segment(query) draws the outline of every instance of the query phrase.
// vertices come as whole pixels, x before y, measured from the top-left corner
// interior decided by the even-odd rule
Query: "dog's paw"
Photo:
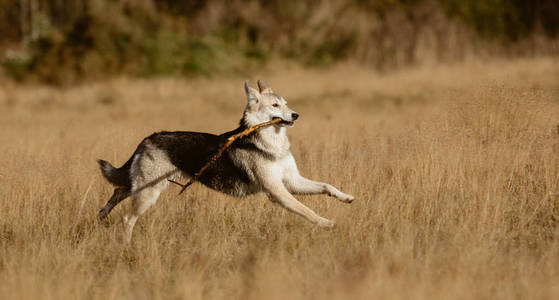
[[[322,227],[323,228],[334,228],[336,225],[336,223],[330,220],[326,219],[323,219],[318,222],[318,226]]]
[[[352,203],[355,199],[355,197],[351,195],[345,194],[342,195],[344,196],[337,198],[341,201],[345,203]]]

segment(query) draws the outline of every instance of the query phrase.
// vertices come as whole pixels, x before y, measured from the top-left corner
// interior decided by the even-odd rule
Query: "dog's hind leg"
[[[321,182],[314,181],[303,177],[298,174],[294,174],[293,176],[287,176],[284,180],[285,186],[291,193],[296,194],[326,194],[334,197],[343,202],[348,203],[352,203],[355,198],[351,195],[346,194],[342,192],[333,186],[329,184]]]
[[[143,148],[136,153],[130,167],[131,191],[132,202],[130,207],[123,219],[125,239],[128,244],[131,239],[134,226],[138,218],[149,208],[155,204],[160,194],[168,185],[167,179],[173,177],[178,172],[176,166],[173,165],[169,159],[166,151],[160,148],[147,138],[142,142]]]
[[[145,188],[136,194],[132,195],[132,204],[127,214],[123,218],[125,239],[127,243],[130,243],[134,226],[138,218],[144,213],[152,206],[155,204],[161,192],[163,184],[159,184],[154,186]]]
[[[129,188],[125,187],[119,187],[114,190],[113,194],[109,200],[102,209],[98,212],[98,217],[100,220],[104,220],[115,206],[130,195],[130,191]]]

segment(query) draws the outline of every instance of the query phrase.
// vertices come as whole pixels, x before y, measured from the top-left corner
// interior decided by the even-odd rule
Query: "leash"
[[[261,128],[269,126],[275,124],[279,123],[283,120],[280,118],[274,118],[273,120],[252,126],[247,129],[228,138],[226,142],[210,160],[185,184],[180,183],[174,180],[168,179],[167,180],[172,183],[176,184],[182,187],[182,188],[178,195],[182,194],[191,184],[198,180],[206,169],[213,163],[222,156],[223,152],[236,140],[244,137]]]

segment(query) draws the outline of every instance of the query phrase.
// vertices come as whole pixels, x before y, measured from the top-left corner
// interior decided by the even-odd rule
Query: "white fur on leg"
[[[130,243],[132,237],[133,229],[138,218],[148,209],[155,204],[160,194],[160,191],[157,186],[153,186],[155,187],[146,188],[137,194],[133,196],[132,201],[133,201],[129,211],[123,218],[125,241],[128,243]]]
[[[280,205],[286,209],[299,215],[303,217],[309,221],[321,227],[327,228],[331,228],[335,226],[335,222],[322,217],[317,214],[312,210],[301,203],[292,196],[289,192],[285,191],[285,193],[276,193],[274,194],[270,193],[270,199],[275,203]]]
[[[325,183],[310,180],[301,176],[297,173],[290,176],[286,176],[285,180],[285,184],[289,191],[294,194],[327,194],[334,197],[343,202],[348,203],[353,202],[355,198],[351,195],[346,194],[340,191],[332,185]]]
[[[124,237],[125,242],[128,244],[130,243],[134,226],[138,217],[139,216],[129,213],[123,217]]]
[[[267,176],[272,170],[265,168],[263,169],[259,169],[258,176],[261,183],[272,201],[293,212],[305,218],[309,221],[318,225],[318,226],[331,228],[336,225],[334,222],[320,216],[300,202],[290,194],[279,177],[271,176]]]

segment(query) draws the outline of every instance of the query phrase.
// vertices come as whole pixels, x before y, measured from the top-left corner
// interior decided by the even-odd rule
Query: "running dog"
[[[333,227],[335,223],[320,216],[297,200],[292,194],[326,194],[346,203],[354,202],[354,196],[343,193],[329,184],[310,180],[300,175],[294,158],[290,151],[290,144],[285,130],[293,126],[300,115],[288,107],[286,100],[276,94],[264,82],[259,80],[258,85],[259,90],[249,87],[248,81],[244,82],[247,102],[239,127],[235,130],[218,135],[195,132],[159,132],[146,137],[139,145],[129,160],[121,168],[115,168],[108,161],[98,160],[103,176],[115,187],[112,197],[99,212],[98,217],[103,220],[117,204],[128,197],[132,197],[132,204],[123,219],[125,230],[125,240],[130,243],[134,226],[138,218],[150,207],[155,204],[160,194],[168,185],[168,179],[179,177],[190,178],[204,166],[227,140],[231,136],[241,132],[250,127],[277,118],[282,118],[281,122],[254,132],[248,136],[234,141],[216,161],[208,167],[198,180],[205,186],[230,195],[241,197],[263,192],[268,195],[271,201],[305,218],[309,221],[321,227]]]

